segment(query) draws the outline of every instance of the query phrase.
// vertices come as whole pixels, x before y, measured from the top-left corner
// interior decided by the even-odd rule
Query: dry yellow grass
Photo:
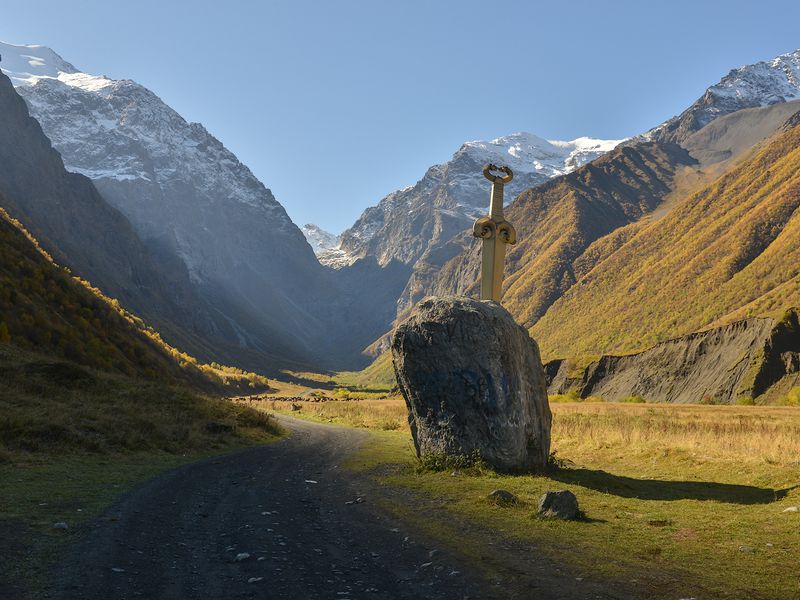
[[[360,428],[383,430],[408,430],[406,407],[402,399],[395,397],[390,399],[380,400],[360,400],[313,402],[294,402],[278,401],[267,399],[250,404],[262,410],[282,412],[289,412],[296,416],[302,417],[324,422],[337,423]],[[291,407],[292,403],[300,409],[293,411]]]
[[[551,402],[553,417],[553,448],[561,457],[577,462],[594,461],[601,455],[609,456],[616,451],[624,451],[628,458],[659,456],[672,453],[684,453],[702,462],[715,461],[778,465],[788,467],[800,465],[800,409],[795,407],[711,406],[691,405]],[[407,410],[401,397],[393,397],[386,400],[367,400],[324,402],[298,402],[299,410],[291,411],[290,403],[267,400],[256,404],[260,409],[292,413],[298,416],[363,428],[387,430],[408,430]]]

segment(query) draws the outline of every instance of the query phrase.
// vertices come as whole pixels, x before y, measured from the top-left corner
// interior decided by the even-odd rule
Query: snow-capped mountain
[[[431,248],[470,227],[473,220],[488,209],[490,183],[482,176],[482,166],[488,162],[510,166],[514,173],[514,180],[506,187],[505,198],[508,203],[520,192],[554,177],[570,172],[614,148],[622,140],[600,140],[584,137],[569,141],[549,141],[529,133],[520,132],[488,141],[465,142],[449,162],[431,167],[422,179],[414,185],[390,194],[373,207],[368,208],[353,226],[342,234],[340,250],[321,254],[320,259],[331,266],[340,267],[364,256],[374,255],[381,265],[394,259],[411,265]]]
[[[646,139],[657,139],[680,142],[715,119],[742,109],[768,106],[800,99],[800,49],[780,55],[768,61],[763,61],[733,69],[716,84],[708,88],[702,96],[682,113],[639,137]]]
[[[150,90],[131,80],[117,80],[82,72],[47,47],[0,44],[1,66],[62,158],[67,169],[90,177],[103,197],[127,217],[142,240],[157,256],[179,258],[188,270],[193,285],[203,297],[212,299],[220,320],[236,332],[230,342],[245,351],[274,352],[293,357],[345,356],[345,352],[331,353],[326,346],[343,343],[335,341],[337,327],[356,341],[347,342],[356,347],[358,334],[338,311],[350,301],[339,302],[339,292],[300,231],[271,193],[236,156],[200,124],[188,122]]]
[[[131,80],[116,80],[81,72],[47,47],[0,44],[3,61],[1,65],[62,157],[68,170],[86,175],[95,181],[102,194],[129,218],[144,238],[156,238],[173,246],[187,265],[193,277],[201,281],[221,274],[219,256],[208,251],[219,244],[209,234],[228,220],[222,206],[235,206],[240,214],[247,214],[263,227],[267,225],[274,236],[286,236],[299,246],[303,236],[268,189],[229,151],[200,124],[187,122],[149,90]],[[232,255],[237,244],[233,238],[224,250]]]
[[[339,237],[325,230],[314,224],[306,224],[300,229],[317,256],[323,253],[336,249],[339,245]]]

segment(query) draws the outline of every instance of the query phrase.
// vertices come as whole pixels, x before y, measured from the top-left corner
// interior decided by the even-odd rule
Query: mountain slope
[[[751,403],[757,398],[759,403],[774,401],[795,386],[800,376],[800,327],[797,310],[788,310],[781,319],[767,318],[750,318],[662,342],[640,353],[622,356],[606,355],[587,366],[576,378],[574,366],[568,361],[555,360],[547,363],[549,394],[577,393],[581,397],[597,396],[611,402],[637,396],[648,401],[684,403]]]
[[[90,176],[103,198],[125,215],[156,261],[182,270],[188,290],[200,300],[209,316],[204,323],[193,323],[203,336],[204,348],[215,358],[234,359],[250,368],[358,366],[361,349],[389,324],[372,315],[360,320],[353,310],[368,311],[367,301],[340,287],[327,269],[320,265],[307,241],[269,190],[227,149],[199,124],[189,123],[147,89],[130,80],[114,80],[81,72],[46,47],[2,45],[3,67],[11,75],[19,92],[63,159],[68,170]],[[63,251],[73,265],[83,267],[79,248]],[[38,228],[38,220],[20,214],[27,226]],[[106,289],[105,277],[92,275],[89,279]]]
[[[662,219],[645,225],[562,296],[531,329],[547,357],[580,357],[642,350],[658,342],[730,320],[746,311],[746,315],[780,316],[786,308],[800,304],[800,288],[798,284],[800,245],[800,127],[793,124],[762,150],[707,187],[683,199]]]
[[[71,268],[83,277],[94,282],[101,282],[104,293],[123,300],[128,307],[139,313],[148,313],[156,305],[160,306],[159,315],[177,321],[182,307],[186,308],[188,280],[177,263],[164,263],[157,266],[154,258],[143,245],[124,216],[105,202],[88,179],[80,175],[66,172],[59,154],[53,149],[36,121],[30,117],[25,103],[15,92],[8,78],[0,73],[0,193],[4,194],[3,205],[16,218],[21,219],[58,262]]]
[[[187,383],[207,390],[221,388],[224,371],[202,366],[193,358],[178,351],[162,341],[158,334],[111,299],[56,264],[23,226],[0,207],[0,344],[7,344],[68,360],[104,371],[170,383]],[[228,371],[232,379],[245,379],[244,374]],[[52,367],[68,374],[69,368],[63,365]],[[263,386],[266,382],[261,378],[250,378]],[[0,203],[8,203],[7,198],[0,194]]]

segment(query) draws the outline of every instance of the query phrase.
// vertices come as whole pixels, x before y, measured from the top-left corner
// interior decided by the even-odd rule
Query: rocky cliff
[[[768,400],[781,392],[785,392],[800,379],[800,327],[797,310],[790,310],[779,320],[768,318],[752,318],[663,342],[641,353],[623,356],[606,355],[579,371],[568,360],[553,360],[545,366],[550,394],[576,393],[581,397],[597,396],[611,402],[637,396],[648,401],[684,403],[718,403],[727,404],[750,399]]]

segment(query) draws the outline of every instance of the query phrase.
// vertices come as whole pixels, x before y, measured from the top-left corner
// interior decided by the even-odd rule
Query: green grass
[[[390,352],[385,352],[372,361],[374,362],[361,371],[353,372],[340,372],[335,375],[334,379],[337,385],[354,390],[388,392],[396,387],[396,381]]]
[[[457,474],[427,469],[417,460],[407,427],[386,431],[373,428],[370,440],[345,465],[377,478],[386,492],[379,501],[382,507],[423,530],[444,547],[449,543],[467,556],[485,557],[485,538],[473,532],[488,529],[497,537],[533,542],[538,551],[579,571],[623,581],[635,580],[646,598],[797,598],[800,594],[800,575],[792,565],[800,552],[800,513],[783,513],[784,508],[800,505],[800,409],[785,407],[743,406],[681,406],[632,403],[564,402],[554,405],[553,448],[563,467],[546,477],[500,475],[479,468]],[[305,405],[292,415],[364,427],[391,418],[403,425],[406,412],[401,400],[383,401],[382,416],[376,417],[376,401]],[[569,489],[575,493],[587,518],[576,522],[555,522],[534,517],[538,499],[546,490]],[[517,506],[498,507],[487,501],[487,494],[498,487],[509,490],[521,498]]]
[[[0,478],[0,555],[9,559],[0,561],[0,592],[8,585],[14,586],[8,597],[39,597],[49,568],[65,542],[80,532],[78,525],[98,515],[126,490],[164,470],[211,455],[277,439],[283,432],[274,420],[263,412],[217,397],[200,394],[186,388],[105,373],[67,362],[3,346],[0,350]],[[65,532],[52,529],[54,522],[65,521],[71,527]]]

